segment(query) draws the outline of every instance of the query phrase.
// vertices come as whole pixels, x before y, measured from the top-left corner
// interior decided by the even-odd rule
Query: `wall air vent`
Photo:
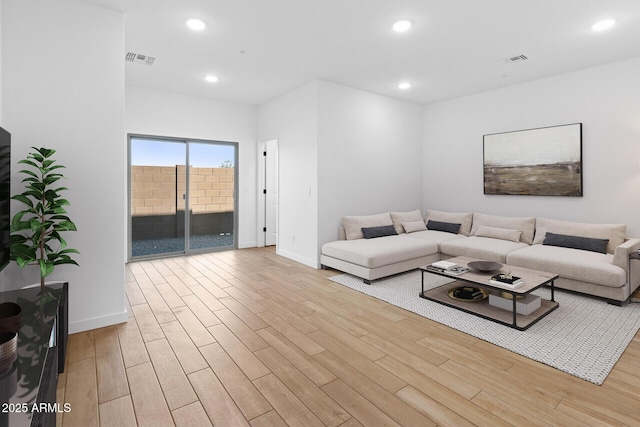
[[[515,63],[524,61],[528,59],[529,58],[525,55],[518,55],[516,56],[505,58],[502,60],[506,63]]]
[[[135,63],[144,64],[149,66],[153,64],[156,58],[142,54],[132,53],[134,52],[128,52],[125,57],[125,61]]]

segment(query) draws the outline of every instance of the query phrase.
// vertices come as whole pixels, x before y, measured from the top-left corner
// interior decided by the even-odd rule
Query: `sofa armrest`
[[[617,246],[614,253],[613,264],[622,268],[628,273],[628,259],[629,253],[636,251],[640,248],[640,239],[636,238],[630,238],[624,241],[621,245]]]

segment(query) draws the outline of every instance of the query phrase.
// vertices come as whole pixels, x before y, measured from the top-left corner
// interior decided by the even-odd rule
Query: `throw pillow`
[[[365,227],[362,227],[361,231],[365,239],[367,239],[394,235],[398,235],[393,225],[389,225],[387,226]]]
[[[390,216],[397,233],[399,234],[406,233],[402,223],[409,222],[424,221],[421,213],[418,209],[413,211],[405,212],[390,212]]]
[[[460,230],[461,224],[457,223],[452,223],[437,221],[429,220],[426,226],[427,229],[431,230],[447,232],[455,234],[458,234],[459,230]]]
[[[518,243],[520,239],[522,232],[518,230],[504,228],[484,226],[479,226],[474,236],[493,238],[503,240],[512,241]]]
[[[547,232],[542,245],[547,245],[584,250],[606,254],[607,250],[608,239],[599,239],[576,236],[557,234]]]
[[[342,220],[347,240],[363,239],[364,237],[361,230],[362,227],[369,227],[391,225],[392,221],[389,212],[380,214],[359,216],[344,216]]]
[[[546,232],[599,239],[610,239],[607,248],[607,253],[613,254],[616,247],[620,245],[625,241],[626,224],[610,224],[582,223],[556,220],[541,218],[536,218],[536,234],[533,244],[542,244],[546,236]]]
[[[431,220],[445,222],[453,223],[457,223],[461,224],[461,226],[458,233],[469,237],[472,225],[473,213],[454,213],[432,210],[427,210],[426,213],[425,221]]]
[[[420,221],[407,222],[403,222],[402,225],[403,228],[406,233],[411,233],[421,231],[423,231],[427,229],[425,225],[424,221],[420,220]]]
[[[471,235],[475,235],[479,226],[485,226],[501,228],[512,229],[521,231],[520,240],[527,244],[532,244],[534,237],[536,219],[532,217],[510,217],[500,216],[478,213],[474,213],[473,220],[473,224],[471,230]]]

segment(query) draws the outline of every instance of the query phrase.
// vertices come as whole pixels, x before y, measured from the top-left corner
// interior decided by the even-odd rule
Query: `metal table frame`
[[[510,289],[483,283],[473,280],[465,279],[464,274],[456,276],[444,273],[428,270],[424,267],[421,267],[421,288],[420,297],[426,299],[466,312],[491,321],[508,326],[521,331],[526,330],[553,311],[559,306],[555,301],[554,289],[554,282],[559,276],[557,275],[524,292],[520,292],[516,289]],[[476,287],[480,287],[505,292],[511,294],[513,303],[512,314],[512,322],[508,323],[477,312],[471,309],[465,309],[456,305],[446,303],[440,300],[434,299],[424,295],[424,273],[428,273],[450,278]],[[536,319],[523,327],[518,326],[517,321],[517,295],[526,295],[539,288],[548,284],[551,292],[551,300],[555,305],[542,314]],[[449,283],[441,286],[450,286],[454,283]]]

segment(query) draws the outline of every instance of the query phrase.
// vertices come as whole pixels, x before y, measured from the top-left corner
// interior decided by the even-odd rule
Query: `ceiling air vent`
[[[529,58],[525,55],[518,55],[516,56],[510,57],[508,58],[504,58],[503,61],[507,63],[515,63],[524,61],[528,59]]]
[[[125,61],[135,63],[144,64],[149,66],[153,64],[156,58],[142,54],[137,54],[132,52],[128,52],[125,57]]]

